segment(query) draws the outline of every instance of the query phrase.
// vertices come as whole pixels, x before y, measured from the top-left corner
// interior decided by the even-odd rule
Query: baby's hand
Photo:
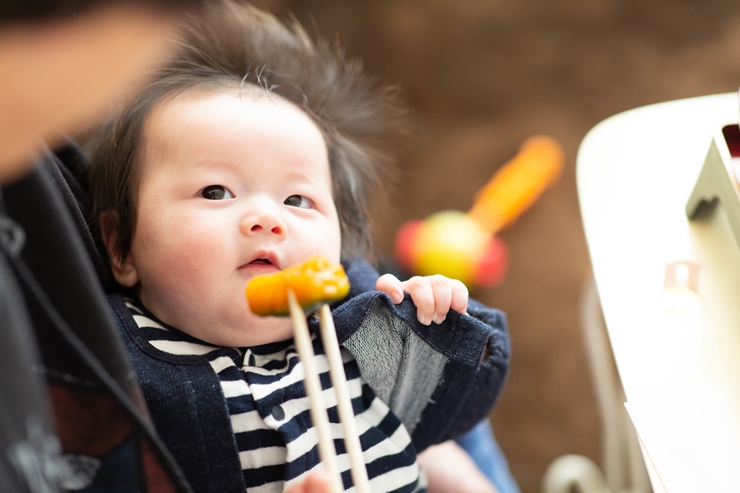
[[[432,321],[438,324],[444,321],[449,310],[451,309],[461,313],[466,313],[468,302],[468,291],[465,285],[460,281],[448,278],[441,275],[436,275],[424,277],[416,276],[402,282],[391,274],[385,274],[376,281],[376,289],[389,295],[395,304],[401,303],[405,292],[409,293],[417,309],[417,318],[423,325],[429,325]]]

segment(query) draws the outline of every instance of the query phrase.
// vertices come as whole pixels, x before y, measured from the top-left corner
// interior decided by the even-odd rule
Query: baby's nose
[[[273,234],[279,236],[285,235],[286,231],[286,227],[279,215],[268,211],[263,211],[263,212],[245,217],[241,225],[242,232],[245,234],[264,234],[262,233]]]
[[[278,235],[282,234],[283,230],[283,228],[277,225],[272,227],[268,230],[273,233]],[[258,232],[262,230],[268,228],[264,228],[261,224],[253,224],[250,229],[251,232]]]

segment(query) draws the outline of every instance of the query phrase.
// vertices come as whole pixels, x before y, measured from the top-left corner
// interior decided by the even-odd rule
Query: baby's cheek
[[[190,278],[194,281],[207,279],[209,274],[219,270],[221,264],[227,261],[228,255],[224,248],[218,248],[219,241],[211,235],[184,235],[178,238],[174,236],[169,239],[160,239],[157,251],[158,251],[157,260],[163,275],[170,275],[181,278]]]
[[[166,251],[154,258],[151,267],[152,273],[158,277],[162,283],[169,285],[177,286],[178,284],[198,282],[201,274],[199,255],[194,253],[188,254],[180,250]]]
[[[159,255],[152,255],[146,274],[141,277],[142,288],[158,298],[166,301],[167,306],[176,307],[180,310],[188,310],[192,307],[199,306],[203,309],[208,309],[209,299],[219,287],[214,277],[212,265],[209,267],[208,257],[201,255],[195,250],[189,251],[185,249],[178,248],[166,251],[162,250]]]
[[[341,238],[338,227],[336,229],[327,225],[321,225],[324,227],[318,227],[307,232],[305,236],[307,239],[301,249],[305,252],[305,260],[316,255],[320,255],[326,258],[331,262],[338,263],[340,259],[341,247]]]

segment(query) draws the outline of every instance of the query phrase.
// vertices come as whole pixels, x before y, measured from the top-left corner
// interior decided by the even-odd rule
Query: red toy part
[[[413,272],[413,251],[414,239],[423,221],[419,220],[413,220],[405,223],[397,232],[394,245],[394,252],[395,258],[400,268],[407,272]]]
[[[490,288],[495,287],[502,283],[508,271],[509,255],[508,247],[505,241],[497,236],[493,236],[477,267],[474,280],[476,285],[485,288]]]

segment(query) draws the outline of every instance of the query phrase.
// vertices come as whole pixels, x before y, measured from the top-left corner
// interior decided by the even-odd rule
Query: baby
[[[302,382],[303,370],[291,341],[292,329],[288,317],[256,317],[244,299],[244,287],[254,275],[275,272],[319,254],[336,263],[342,258],[352,285],[350,295],[333,309],[372,491],[415,491],[425,488],[416,453],[467,431],[487,415],[501,388],[508,366],[508,342],[503,315],[470,300],[462,283],[437,276],[402,283],[390,275],[382,278],[361,258],[367,253],[369,202],[382,184],[380,169],[387,158],[385,146],[399,137],[401,113],[393,91],[377,86],[329,45],[312,43],[298,26],[288,29],[271,16],[245,6],[215,1],[206,12],[188,20],[174,56],[95,138],[91,176],[95,221],[114,276],[129,297],[111,294],[110,302],[156,427],[196,491],[278,491],[305,478],[320,462]],[[345,489],[352,487],[340,426],[333,425]],[[313,339],[324,386],[329,387],[324,352],[318,339]],[[325,392],[331,423],[338,423],[336,404],[330,392]]]

